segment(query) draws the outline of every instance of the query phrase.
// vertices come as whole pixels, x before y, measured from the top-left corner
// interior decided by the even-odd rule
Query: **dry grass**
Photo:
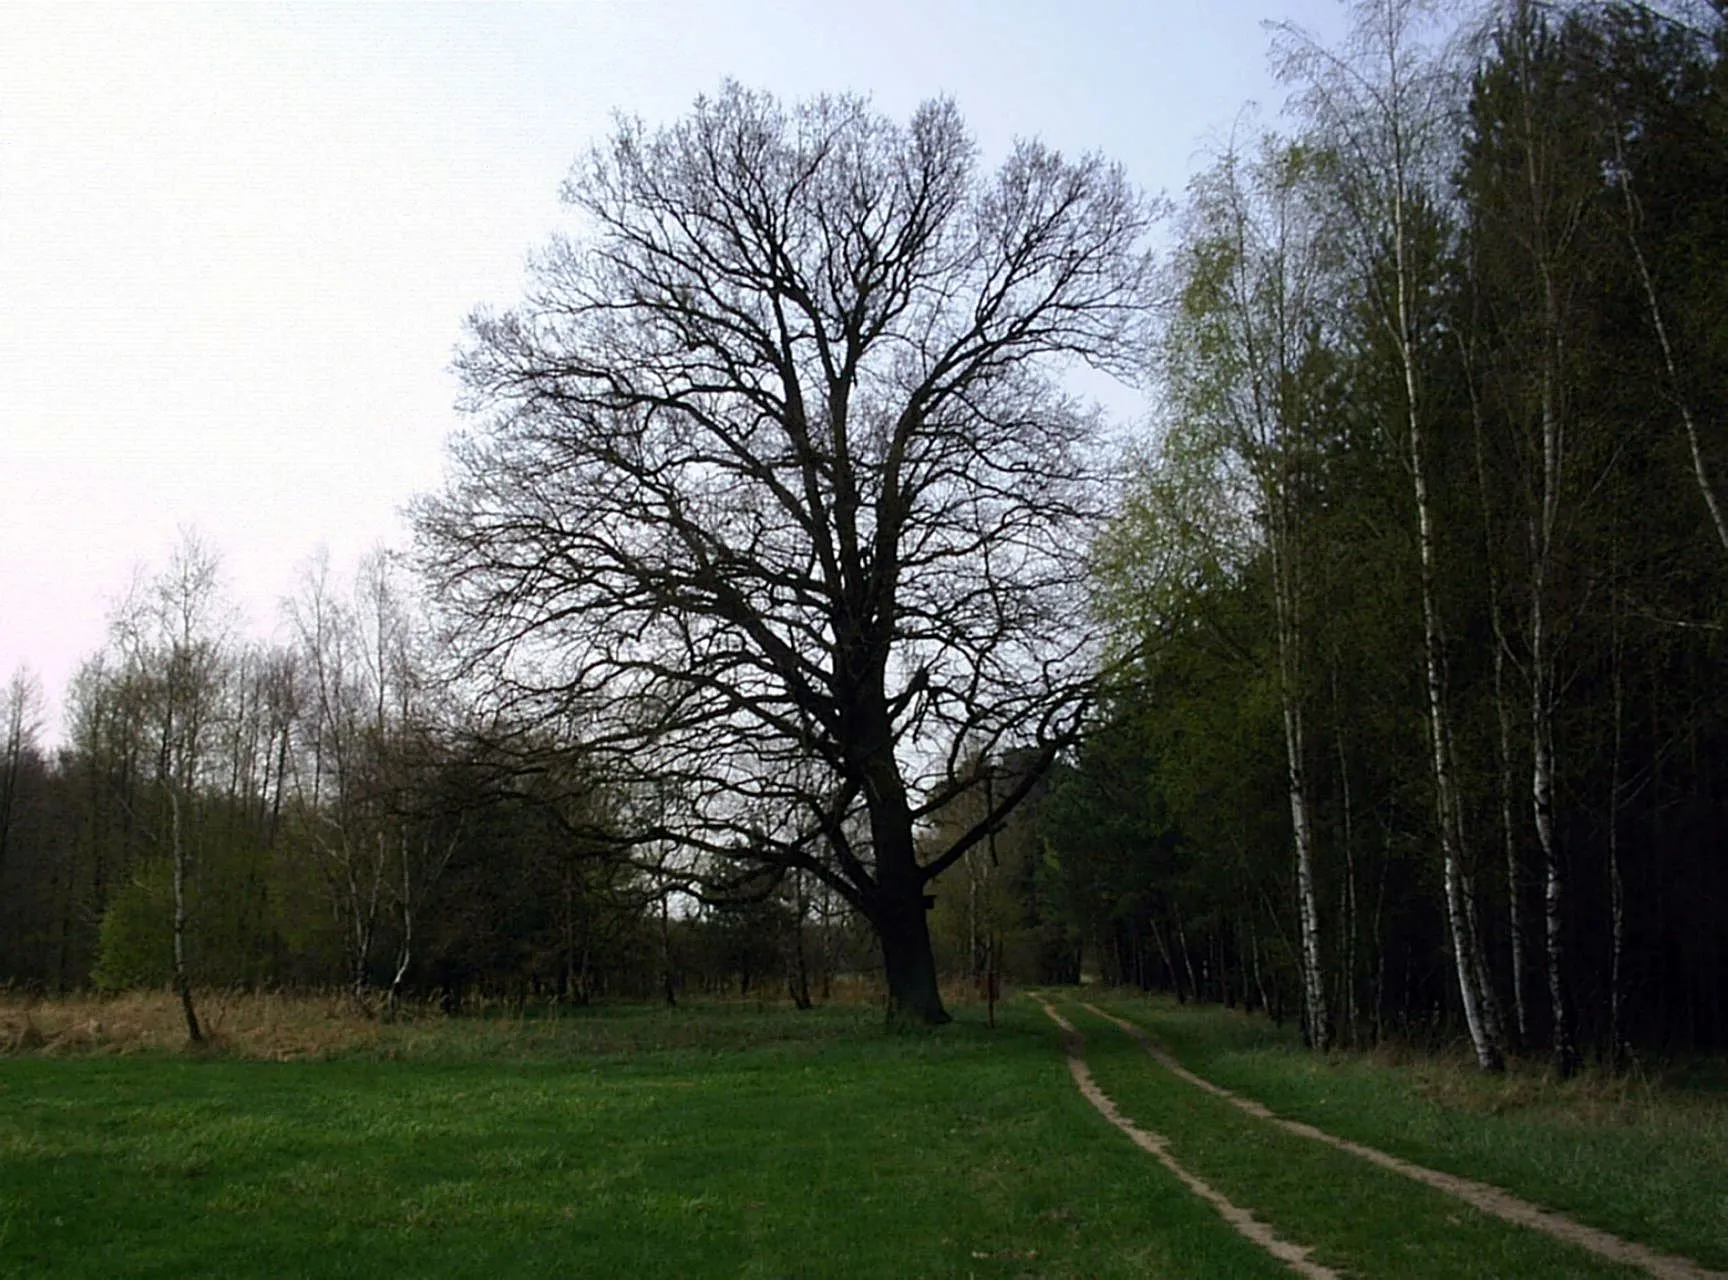
[[[1569,1079],[1562,1079],[1544,1058],[1514,1059],[1499,1076],[1480,1072],[1472,1055],[1462,1048],[1431,1054],[1379,1048],[1364,1055],[1374,1065],[1395,1068],[1407,1073],[1414,1094],[1452,1109],[1495,1116],[1528,1111],[1585,1125],[1629,1124],[1644,1125],[1659,1121],[1672,1122],[1679,1113],[1687,1124],[1702,1119],[1715,1123],[1728,1122],[1728,1100],[1719,1089],[1688,1087],[1686,1065],[1663,1064],[1652,1066],[1635,1059],[1618,1071],[1592,1064]]]
[[[392,1017],[380,1017],[377,1008],[360,1008],[346,992],[319,994],[248,993],[220,990],[195,991],[195,1003],[206,1041],[201,1045],[190,1044],[178,998],[166,990],[106,994],[80,993],[48,998],[0,989],[0,1055],[63,1057],[188,1052],[242,1059],[283,1061],[355,1054],[388,1058],[438,1052],[452,1047],[451,1022],[430,1005],[402,1005]],[[496,998],[465,1001],[462,1021],[472,1050],[483,1044],[505,1051],[557,1007],[548,1001]],[[850,976],[835,979],[823,1004],[841,1007],[881,1007],[884,998],[878,980]],[[782,988],[764,987],[745,996],[695,996],[693,1006],[734,1007],[764,1013],[791,1004]]]
[[[178,997],[166,990],[100,994],[95,992],[43,997],[0,988],[0,1057],[24,1054],[53,1057],[192,1052],[242,1059],[283,1061],[360,1053],[388,1058],[425,1051],[428,1044],[448,1040],[448,1021],[430,1005],[403,1005],[393,1018],[380,1017],[376,1008],[362,1009],[344,992],[317,994],[247,993],[213,989],[194,993],[205,1042],[201,1046],[189,1043]],[[494,1041],[556,1007],[546,1000],[471,999],[462,1010],[472,1017],[470,1029],[490,1027]],[[837,975],[820,1004],[848,1008],[884,1008],[885,993],[877,975]],[[769,985],[742,995],[697,995],[689,998],[695,1006],[751,1008],[760,1013],[791,1005],[784,988]],[[967,982],[943,983],[942,996],[950,1009],[982,1006]]]
[[[187,1050],[190,1046],[179,1002],[170,991],[137,991],[111,995],[77,994],[47,999],[0,992],[0,1054],[29,1053],[46,1056],[100,1055]],[[380,1024],[360,1012],[344,997],[270,994],[240,994],[212,990],[195,995],[207,1050],[238,1058],[276,1060],[317,1057],[368,1045],[380,1036]]]

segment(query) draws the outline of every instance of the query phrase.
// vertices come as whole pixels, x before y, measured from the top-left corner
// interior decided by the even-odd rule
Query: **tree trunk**
[[[1532,769],[1531,780],[1535,825],[1543,859],[1546,966],[1551,1008],[1552,1049],[1555,1068],[1563,1078],[1574,1074],[1580,1064],[1573,1033],[1564,966],[1564,874],[1555,821],[1554,706],[1556,698],[1556,661],[1548,614],[1548,570],[1553,558],[1559,513],[1561,471],[1559,410],[1557,405],[1558,323],[1553,283],[1545,264],[1540,264],[1546,336],[1541,384],[1541,463],[1539,511],[1532,525],[1532,566],[1530,586],[1530,638]]]
[[[1499,1071],[1504,1065],[1501,1047],[1490,1034],[1482,1015],[1473,933],[1468,924],[1463,894],[1460,844],[1461,814],[1450,757],[1450,732],[1442,635],[1437,603],[1435,535],[1427,482],[1419,393],[1404,257],[1406,250],[1401,210],[1394,243],[1398,258],[1398,343],[1406,390],[1407,440],[1418,526],[1419,574],[1424,645],[1424,669],[1431,755],[1436,795],[1436,816],[1441,847],[1446,910],[1462,1005],[1479,1066],[1486,1071]]]
[[[1149,920],[1154,941],[1161,957],[1173,992],[1180,1004],[1186,1003],[1186,999],[1180,976],[1173,956],[1158,925],[1157,919],[1155,915]]]
[[[386,1009],[393,1014],[398,1004],[402,984],[412,961],[413,933],[412,886],[406,833],[400,840],[401,873],[402,877],[400,907],[401,936],[396,964],[386,998]]]
[[[980,878],[973,853],[968,853],[963,860],[967,874],[968,892],[968,943],[967,954],[974,993],[981,994],[986,983],[982,940],[979,925],[979,910]]]
[[[1613,1067],[1618,1070],[1625,1061],[1624,1000],[1625,903],[1619,837],[1622,795],[1624,695],[1620,632],[1617,603],[1612,616],[1612,663],[1613,739],[1607,839],[1611,922],[1609,1002],[1609,1058]]]
[[[662,887],[660,898],[660,956],[663,996],[665,1004],[670,1008],[676,1005],[675,983],[670,950],[669,917],[669,890]]]
[[[1175,925],[1176,936],[1190,990],[1196,1003],[1203,1002],[1204,995],[1194,970],[1191,953],[1186,939],[1186,932],[1178,916]]]
[[[881,945],[888,992],[887,1018],[891,1025],[943,1025],[951,1020],[942,1003],[926,913],[932,901],[925,896],[926,874],[918,862],[911,812],[897,761],[893,757],[892,738],[885,700],[878,694],[863,706],[858,724],[864,741],[880,744],[870,755],[863,770],[869,779],[867,804],[876,862],[876,884],[861,900]]]
[[[1290,672],[1284,673],[1283,716],[1285,734],[1288,796],[1293,828],[1305,1022],[1312,1048],[1323,1053],[1330,1047],[1330,1021],[1320,949],[1317,891],[1315,886],[1312,829],[1303,758],[1303,728],[1301,712],[1291,688]]]
[[[190,987],[185,951],[185,937],[188,915],[185,891],[185,876],[187,860],[183,838],[181,809],[178,791],[171,785],[169,791],[171,819],[172,869],[174,905],[173,928],[173,955],[175,988],[181,1003],[190,1041],[202,1044],[204,1037],[196,1013]]]
[[[879,894],[870,905],[869,917],[881,944],[888,991],[887,1017],[891,1025],[943,1025],[951,1020],[942,1003],[923,896],[915,885],[913,893]]]
[[[1706,506],[1719,543],[1728,553],[1728,520],[1718,499],[1702,452],[1698,427],[1683,389],[1675,356],[1651,272],[1637,235],[1641,215],[1630,184],[1630,171],[1623,154],[1620,122],[1615,120],[1612,132],[1615,141],[1617,178],[1625,209],[1627,238],[1639,276],[1651,322],[1659,342],[1664,372],[1687,439],[1695,484]]]
[[[1356,1047],[1360,1036],[1358,983],[1359,913],[1356,860],[1354,854],[1354,825],[1349,763],[1344,734],[1344,721],[1338,692],[1337,669],[1335,664],[1332,671],[1332,694],[1335,730],[1335,745],[1339,766],[1342,818],[1342,846],[1345,862],[1345,877],[1342,915],[1340,971],[1346,1032],[1350,1045]]]
[[[1422,609],[1424,629],[1424,664],[1431,756],[1436,793],[1436,816],[1441,848],[1446,913],[1464,1016],[1480,1068],[1498,1072],[1504,1065],[1500,1047],[1490,1035],[1482,1015],[1473,930],[1468,925],[1459,837],[1459,806],[1449,753],[1449,722],[1445,693],[1444,662],[1436,599],[1434,535],[1424,467],[1422,439],[1415,407],[1415,375],[1413,365],[1406,363],[1407,388],[1410,395],[1409,443],[1418,521]]]
[[[812,1008],[805,934],[806,903],[801,872],[793,871],[792,876],[794,921],[791,940],[791,951],[788,978],[789,993],[798,1011]]]
[[[1286,755],[1287,796],[1291,815],[1300,944],[1299,954],[1305,1019],[1312,1048],[1326,1053],[1332,1038],[1321,951],[1318,894],[1315,881],[1312,806],[1307,784],[1302,679],[1302,595],[1293,476],[1289,440],[1280,440],[1281,457],[1276,478],[1266,487],[1268,534],[1278,649],[1278,682]]]
[[[1252,923],[1252,914],[1248,918],[1248,926],[1252,967],[1252,974],[1262,1009],[1270,1014],[1272,1008],[1263,975],[1257,933]]]

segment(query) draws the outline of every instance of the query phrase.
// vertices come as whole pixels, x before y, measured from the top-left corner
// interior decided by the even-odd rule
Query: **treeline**
[[[1101,601],[1118,650],[1138,674],[1062,784],[1064,848],[1089,880],[1090,928],[1109,976],[1210,998],[1238,997],[1301,1017],[1314,1044],[1369,1042],[1394,1033],[1465,1034],[1490,1069],[1511,1049],[1546,1049],[1565,1072],[1588,1050],[1616,1062],[1629,1047],[1722,1047],[1728,1036],[1728,706],[1723,679],[1728,549],[1721,482],[1728,469],[1728,31],[1720,8],[1666,16],[1638,4],[1538,5],[1517,0],[1442,48],[1408,4],[1374,3],[1342,52],[1282,32],[1278,50],[1296,90],[1297,128],[1235,139],[1189,190],[1171,273],[1173,308],[1160,357],[1167,421],[1100,553]]]
[[[1722,677],[1728,606],[1728,147],[1728,19],[1720,8],[1507,0],[1442,33],[1408,0],[1370,0],[1337,50],[1282,30],[1275,52],[1295,91],[1292,127],[1260,133],[1243,121],[1182,204],[1155,370],[1162,418],[1095,550],[1097,617],[1112,656],[1107,701],[1085,744],[1027,787],[1048,757],[994,747],[920,831],[925,861],[964,848],[926,901],[941,966],[985,992],[1005,980],[1076,981],[1084,973],[1299,1018],[1314,1046],[1464,1036],[1488,1069],[1515,1052],[1547,1051],[1558,1065],[1728,1044],[1728,711]],[[628,795],[589,772],[576,734],[537,746],[532,728],[484,722],[439,669],[420,607],[383,557],[343,584],[315,565],[286,610],[286,643],[261,647],[233,635],[208,552],[191,542],[117,610],[111,643],[73,682],[65,748],[37,749],[28,684],[14,683],[0,728],[0,980],[52,988],[149,983],[344,986],[368,1001],[479,990],[587,998],[785,986],[799,1000],[881,963],[879,944],[798,840],[728,885],[724,906],[688,849],[658,848],[643,777]],[[826,834],[874,855],[843,822]]]
[[[553,998],[579,1004],[601,997],[674,998],[684,991],[792,992],[805,1002],[872,963],[867,938],[816,886],[768,886],[733,903],[706,906],[640,866],[608,839],[608,796],[567,758],[496,750],[497,726],[477,726],[431,676],[430,629],[392,559],[374,554],[346,581],[316,561],[283,612],[287,642],[269,646],[237,636],[212,549],[187,536],[159,574],[141,580],[115,610],[108,647],[84,663],[67,695],[68,742],[53,753],[41,748],[42,691],[21,674],[6,688],[0,718],[0,982],[37,990],[148,987],[207,987],[343,989],[374,1008],[402,998],[433,999],[454,1010],[470,995]]]

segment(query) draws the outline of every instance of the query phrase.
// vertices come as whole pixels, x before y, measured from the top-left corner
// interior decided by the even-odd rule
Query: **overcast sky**
[[[953,95],[991,161],[1019,135],[1119,159],[1142,187],[1179,196],[1209,135],[1223,133],[1250,98],[1274,107],[1281,97],[1267,69],[1265,20],[1290,19],[1330,36],[1342,27],[1334,0],[808,0],[591,0],[555,5],[39,5],[10,2],[0,37],[0,681],[25,664],[43,680],[54,714],[76,664],[103,646],[108,612],[138,565],[161,565],[184,526],[219,549],[230,589],[255,634],[270,635],[302,564],[321,545],[343,571],[374,544],[404,545],[403,503],[438,482],[457,389],[448,368],[463,318],[476,304],[517,298],[525,255],[563,223],[556,190],[577,151],[605,134],[614,110],[668,122],[728,76],[792,99],[836,88],[864,92],[897,118],[931,95]]]

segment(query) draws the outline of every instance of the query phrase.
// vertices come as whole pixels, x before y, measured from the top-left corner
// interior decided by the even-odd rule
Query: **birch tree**
[[[1308,778],[1306,712],[1308,602],[1304,517],[1329,342],[1338,339],[1330,291],[1337,276],[1333,239],[1319,203],[1304,197],[1315,155],[1269,138],[1248,158],[1231,148],[1191,186],[1184,240],[1177,259],[1178,314],[1167,336],[1165,376],[1175,398],[1173,429],[1221,451],[1218,465],[1243,480],[1265,553],[1276,623],[1277,686],[1283,733],[1293,849],[1305,1029],[1314,1048],[1325,1051],[1332,1040],[1321,941],[1312,792]]]
[[[1403,396],[1384,406],[1387,432],[1400,439],[1410,476],[1420,581],[1423,680],[1446,911],[1460,998],[1478,1062],[1484,1070],[1499,1070],[1505,1055],[1490,975],[1473,922],[1463,801],[1457,776],[1444,625],[1439,606],[1439,553],[1429,456],[1435,409],[1424,387],[1442,260],[1440,249],[1449,233],[1446,185],[1458,123],[1456,83],[1432,43],[1432,9],[1418,0],[1359,0],[1352,35],[1342,51],[1330,51],[1293,26],[1282,29],[1282,72],[1298,86],[1300,104],[1318,145],[1337,155],[1335,192],[1348,251],[1378,335],[1392,355]]]
[[[189,1039],[197,1043],[205,1038],[193,998],[191,941],[198,851],[205,838],[201,789],[210,779],[224,688],[226,652],[234,627],[234,610],[223,595],[219,556],[196,533],[183,531],[165,566],[154,578],[138,580],[111,620],[112,645],[118,656],[119,678],[139,707],[146,748],[151,754],[148,796],[156,808],[148,830],[157,850],[167,859],[171,886],[172,983],[181,1005]]]

